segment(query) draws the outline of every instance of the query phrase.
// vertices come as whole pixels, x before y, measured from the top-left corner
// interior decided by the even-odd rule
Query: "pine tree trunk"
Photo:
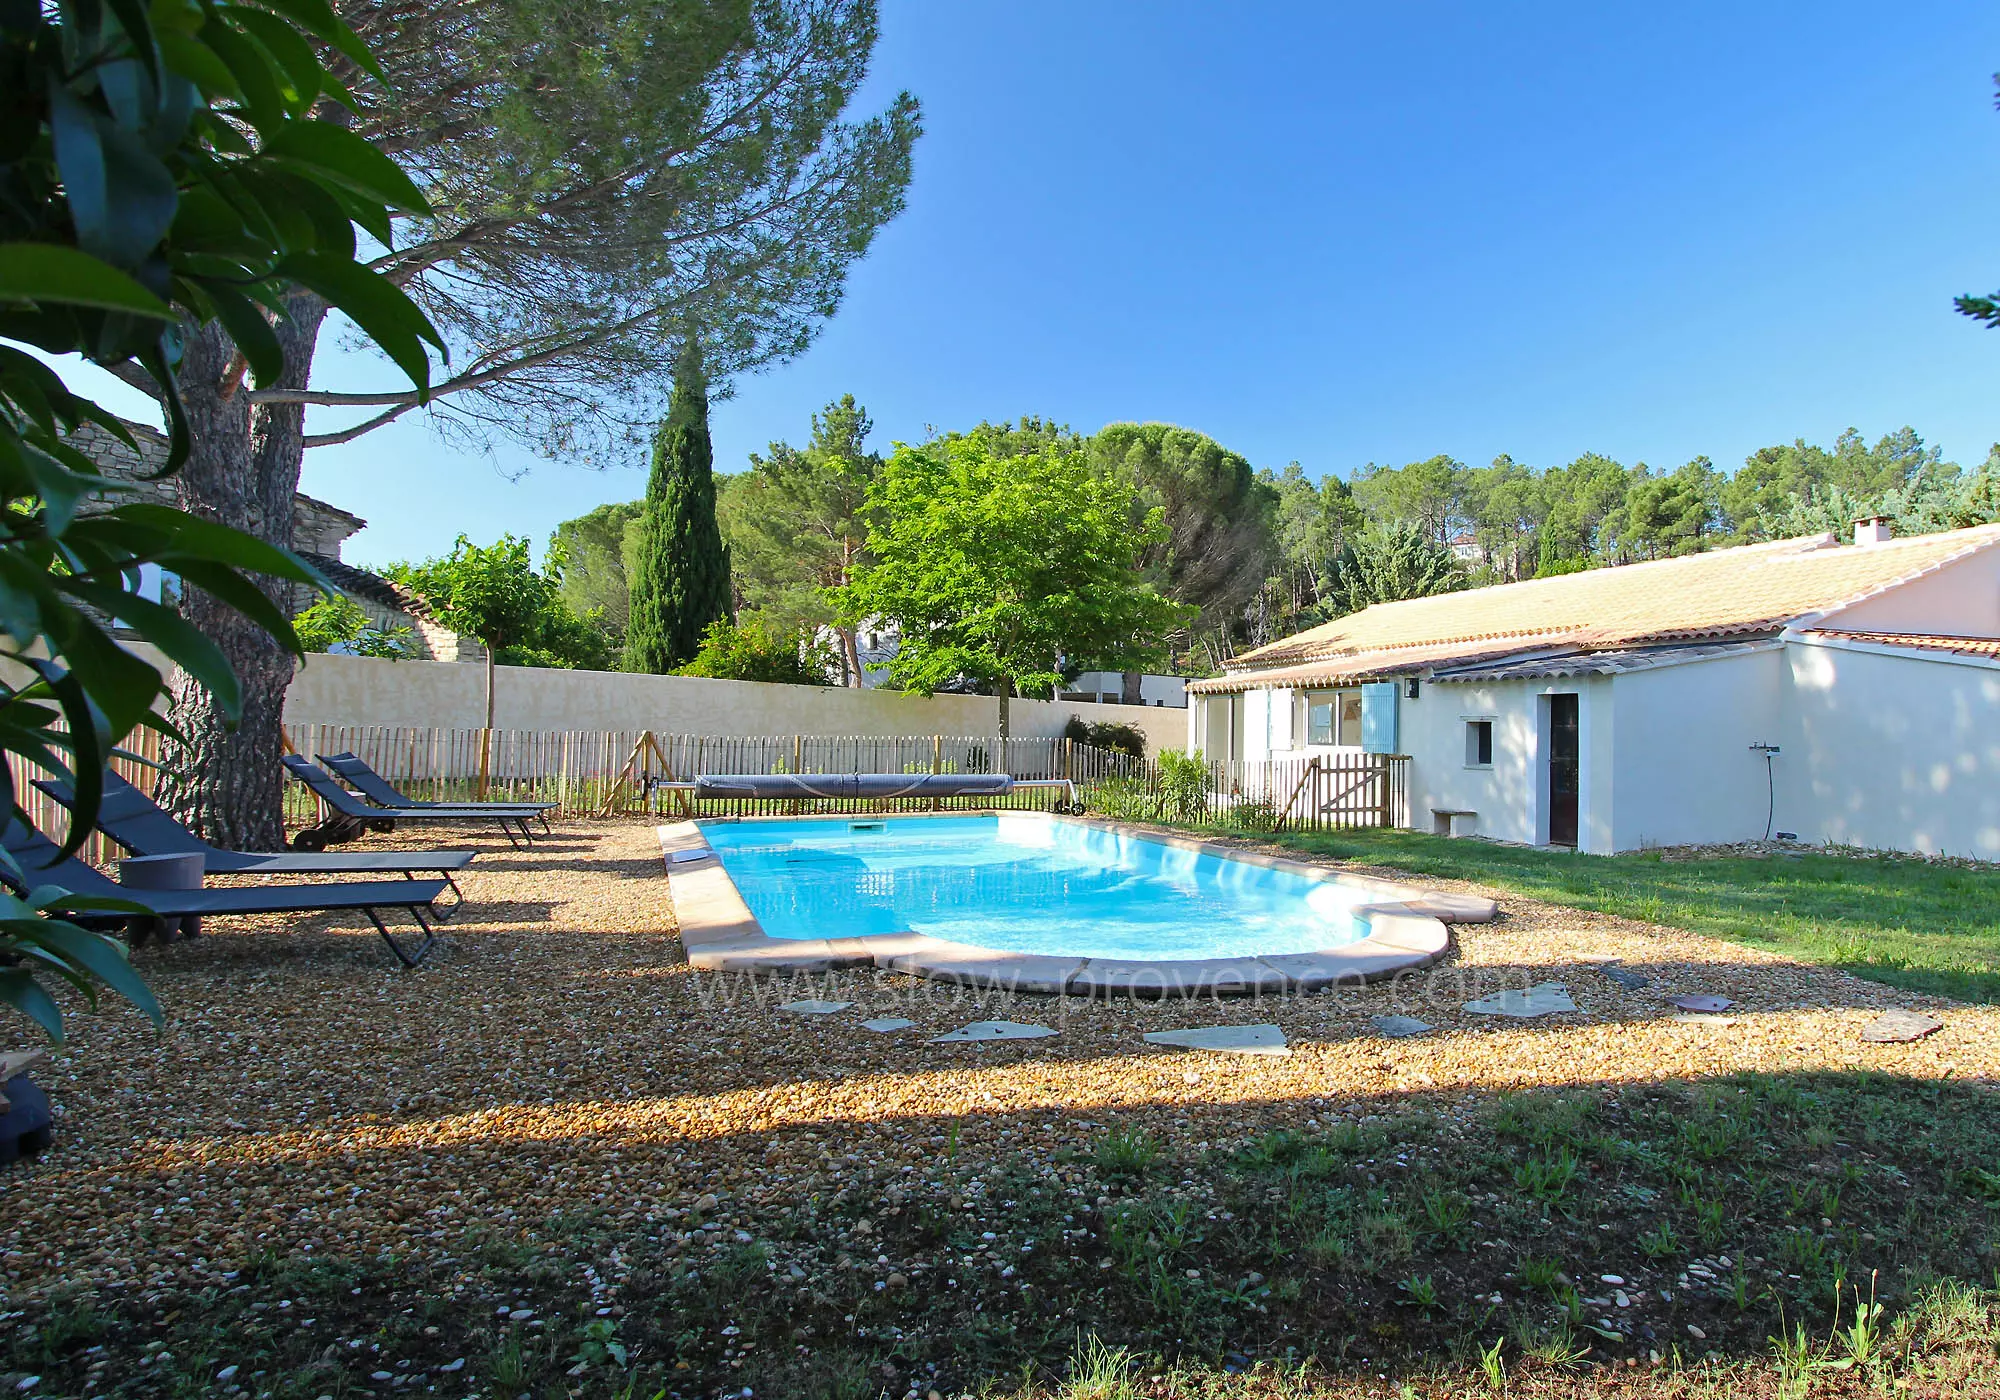
[[[167,745],[159,793],[160,803],[210,843],[230,849],[282,850],[283,704],[294,670],[293,658],[266,632],[226,605],[193,587],[185,589],[182,614],[222,649],[242,688],[242,719],[232,728],[211,694],[180,672],[172,682],[169,718],[185,738]],[[289,549],[293,542],[293,505],[303,454],[303,405],[267,405],[251,409],[234,345],[213,323],[190,333],[182,368],[182,399],[191,423],[191,456],[176,481],[179,504],[191,513],[231,525]],[[287,298],[291,318],[274,326],[287,360],[283,376],[274,387],[305,388],[326,306],[310,293]]]
[[[857,628],[836,628],[841,644],[841,652],[844,675],[842,684],[855,688],[866,688],[865,673],[858,655]]]

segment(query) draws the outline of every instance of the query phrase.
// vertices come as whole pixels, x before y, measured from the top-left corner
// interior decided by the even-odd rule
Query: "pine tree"
[[[677,364],[669,411],[656,436],[632,582],[625,660],[627,670],[665,674],[695,658],[707,626],[730,615],[729,557],[717,524],[707,394],[698,344],[691,334]]]

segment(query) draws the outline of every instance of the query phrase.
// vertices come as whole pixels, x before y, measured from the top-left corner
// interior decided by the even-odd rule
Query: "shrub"
[[[1210,773],[1208,767],[1199,754],[1188,755],[1169,750],[1161,753],[1158,763],[1162,816],[1172,820],[1185,821],[1198,821],[1206,813]]]
[[[337,650],[343,654],[398,660],[414,656],[416,652],[413,629],[408,627],[381,628],[376,626],[362,607],[353,599],[343,594],[334,594],[319,600],[295,616],[293,624],[303,649],[309,652],[330,653]]]
[[[774,683],[826,686],[835,661],[829,648],[801,625],[783,626],[757,611],[745,611],[736,623],[721,618],[706,627],[697,656],[676,673],[680,675]]]
[[[1134,758],[1143,759],[1146,755],[1147,742],[1145,734],[1135,726],[1112,722],[1090,723],[1072,715],[1067,721],[1062,737],[1076,743],[1124,752]]]

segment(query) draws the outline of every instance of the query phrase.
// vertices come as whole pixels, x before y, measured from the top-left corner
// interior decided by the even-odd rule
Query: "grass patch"
[[[763,1400],[944,1394],[1104,1400],[1385,1394],[1425,1397],[1586,1386],[1617,1373],[1623,1395],[1768,1397],[1838,1378],[1858,1394],[1959,1395],[2000,1356],[2000,1211],[1969,1164],[2000,1160],[2000,1124],[1983,1086],[1828,1073],[1517,1094],[1471,1111],[1420,1108],[1221,1142],[1176,1135],[1171,1115],[1132,1111],[1118,1133],[1049,1154],[969,1153],[935,1178],[857,1164],[830,1195],[746,1190],[716,1207],[726,1232],[689,1213],[637,1229],[595,1216],[552,1218],[516,1248],[465,1234],[431,1258],[261,1259],[217,1284],[77,1295],[0,1312],[0,1376],[37,1376],[40,1395],[301,1397],[383,1394],[688,1397],[752,1393]]]
[[[2000,905],[2000,869],[1940,865],[1913,858],[1813,854],[1668,860],[1655,851],[1605,856],[1501,846],[1400,831],[1358,831],[1337,833],[1289,833],[1274,839],[1289,849],[1423,875],[1470,880],[1547,901],[1717,936],[1903,988],[1978,1002],[2000,1002],[2000,925],[1991,912]]]

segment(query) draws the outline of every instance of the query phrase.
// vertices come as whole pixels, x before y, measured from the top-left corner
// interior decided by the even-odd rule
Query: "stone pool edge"
[[[1374,900],[1355,909],[1369,920],[1371,936],[1352,945],[1316,952],[1192,960],[1123,960],[1010,953],[942,940],[913,932],[814,940],[773,938],[764,932],[694,820],[657,826],[672,904],[689,964],[701,970],[776,975],[803,975],[871,966],[965,986],[1012,992],[1139,997],[1297,993],[1381,980],[1437,962],[1450,948],[1449,923],[1491,921],[1498,913],[1494,900],[1435,891],[1097,818],[1042,814],[1048,820],[1064,821],[1367,890]],[[836,816],[788,820],[852,820]]]

